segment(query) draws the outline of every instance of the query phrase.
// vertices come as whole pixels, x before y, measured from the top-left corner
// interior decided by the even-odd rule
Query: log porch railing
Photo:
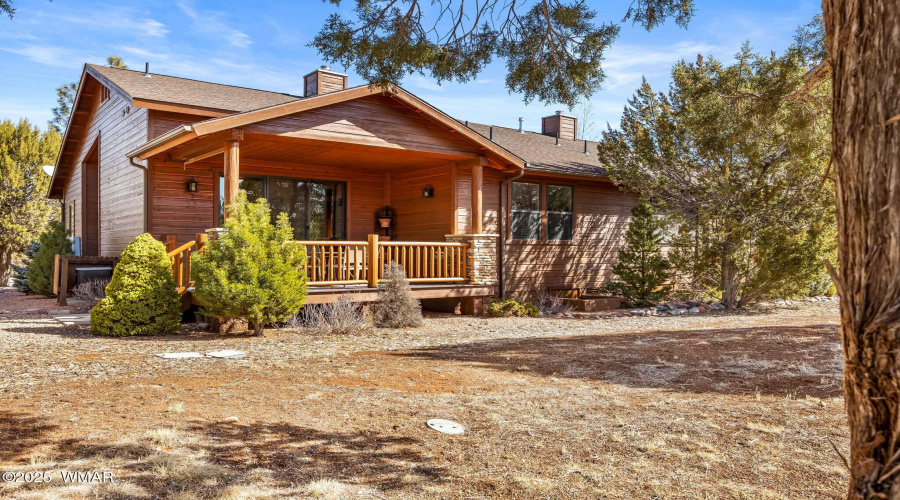
[[[467,274],[467,243],[445,242],[411,242],[379,241],[378,235],[369,235],[369,241],[296,241],[306,247],[308,286],[364,284],[375,288],[384,278],[384,271],[392,261],[402,266],[410,282],[465,282]]]
[[[176,285],[176,290],[180,295],[195,285],[191,275],[191,256],[193,252],[200,250],[207,240],[207,234],[197,233],[197,239],[178,246],[176,235],[167,235],[163,237],[163,241],[166,247],[167,255],[171,262],[173,275]]]
[[[454,242],[411,242],[379,241],[378,235],[369,235],[368,241],[297,241],[292,243],[305,245],[307,254],[307,286],[349,285],[367,285],[374,288],[384,281],[384,271],[392,261],[402,266],[410,282],[419,283],[455,283],[467,281],[467,250],[470,244]],[[163,239],[172,267],[172,271],[178,293],[183,293],[195,285],[191,273],[191,255],[202,248],[207,238],[207,234],[197,234],[197,239],[178,246],[176,235],[165,235]]]

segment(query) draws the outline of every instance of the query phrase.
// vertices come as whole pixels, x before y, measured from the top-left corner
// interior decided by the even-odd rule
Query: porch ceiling
[[[299,138],[274,137],[270,135],[245,133],[244,138],[240,143],[240,159],[241,163],[274,162],[335,167],[349,167],[389,171],[447,165],[451,162],[471,160],[478,157],[473,154],[450,154],[446,153],[374,146]],[[175,147],[168,152],[168,158],[175,161],[201,161],[222,164],[224,160],[221,138],[209,139],[196,139]],[[488,166],[501,168],[493,163]]]

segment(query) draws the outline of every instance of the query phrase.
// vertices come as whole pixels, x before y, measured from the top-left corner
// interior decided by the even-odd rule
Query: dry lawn
[[[0,498],[169,498],[174,499],[361,498],[841,498],[848,476],[833,446],[845,453],[847,438],[840,388],[841,365],[835,304],[812,304],[792,309],[688,317],[599,319],[492,319],[431,315],[422,329],[377,331],[365,336],[323,337],[300,331],[268,331],[266,338],[224,337],[196,332],[169,338],[106,339],[89,336],[84,328],[63,328],[38,310],[0,316],[0,471],[51,472],[51,483],[0,483]],[[208,351],[223,348],[244,349],[247,358],[164,360],[152,356],[157,352]],[[45,301],[0,292],[0,310],[55,309]],[[62,482],[60,471],[110,471],[115,483]],[[425,428],[425,420],[438,417],[456,420],[468,429],[462,436],[447,436]]]

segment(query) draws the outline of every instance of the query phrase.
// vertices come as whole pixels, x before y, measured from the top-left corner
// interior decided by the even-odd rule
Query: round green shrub
[[[524,317],[522,316],[535,317],[539,315],[539,308],[528,302],[519,302],[509,299],[495,299],[490,302],[488,309],[488,315],[501,317],[505,316],[509,316]]]
[[[172,268],[164,244],[146,233],[137,237],[124,251],[106,290],[106,297],[91,311],[91,333],[95,335],[118,336],[174,334],[179,330],[181,316],[179,296],[175,290],[175,282],[172,275]]]
[[[53,297],[53,278],[56,255],[72,255],[72,244],[68,238],[69,233],[61,221],[52,221],[45,232],[41,234],[39,241],[40,246],[34,254],[26,272],[26,277],[29,289],[34,293],[49,297]]]

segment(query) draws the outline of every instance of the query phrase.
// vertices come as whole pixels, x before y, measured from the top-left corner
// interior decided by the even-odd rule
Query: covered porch
[[[351,293],[363,300],[382,282],[384,270],[392,261],[402,266],[411,282],[425,295],[449,296],[492,295],[497,282],[498,214],[484,212],[484,197],[499,197],[499,181],[522,170],[509,155],[499,155],[491,142],[446,116],[416,109],[392,96],[366,91],[355,98],[298,111],[292,108],[251,117],[255,112],[215,119],[175,129],[146,144],[132,157],[147,161],[150,180],[149,231],[157,237],[174,237],[182,243],[221,224],[239,189],[245,189],[251,198],[266,198],[274,212],[287,212],[298,244],[306,245],[311,302],[329,294]],[[310,100],[331,99],[350,90]]]

